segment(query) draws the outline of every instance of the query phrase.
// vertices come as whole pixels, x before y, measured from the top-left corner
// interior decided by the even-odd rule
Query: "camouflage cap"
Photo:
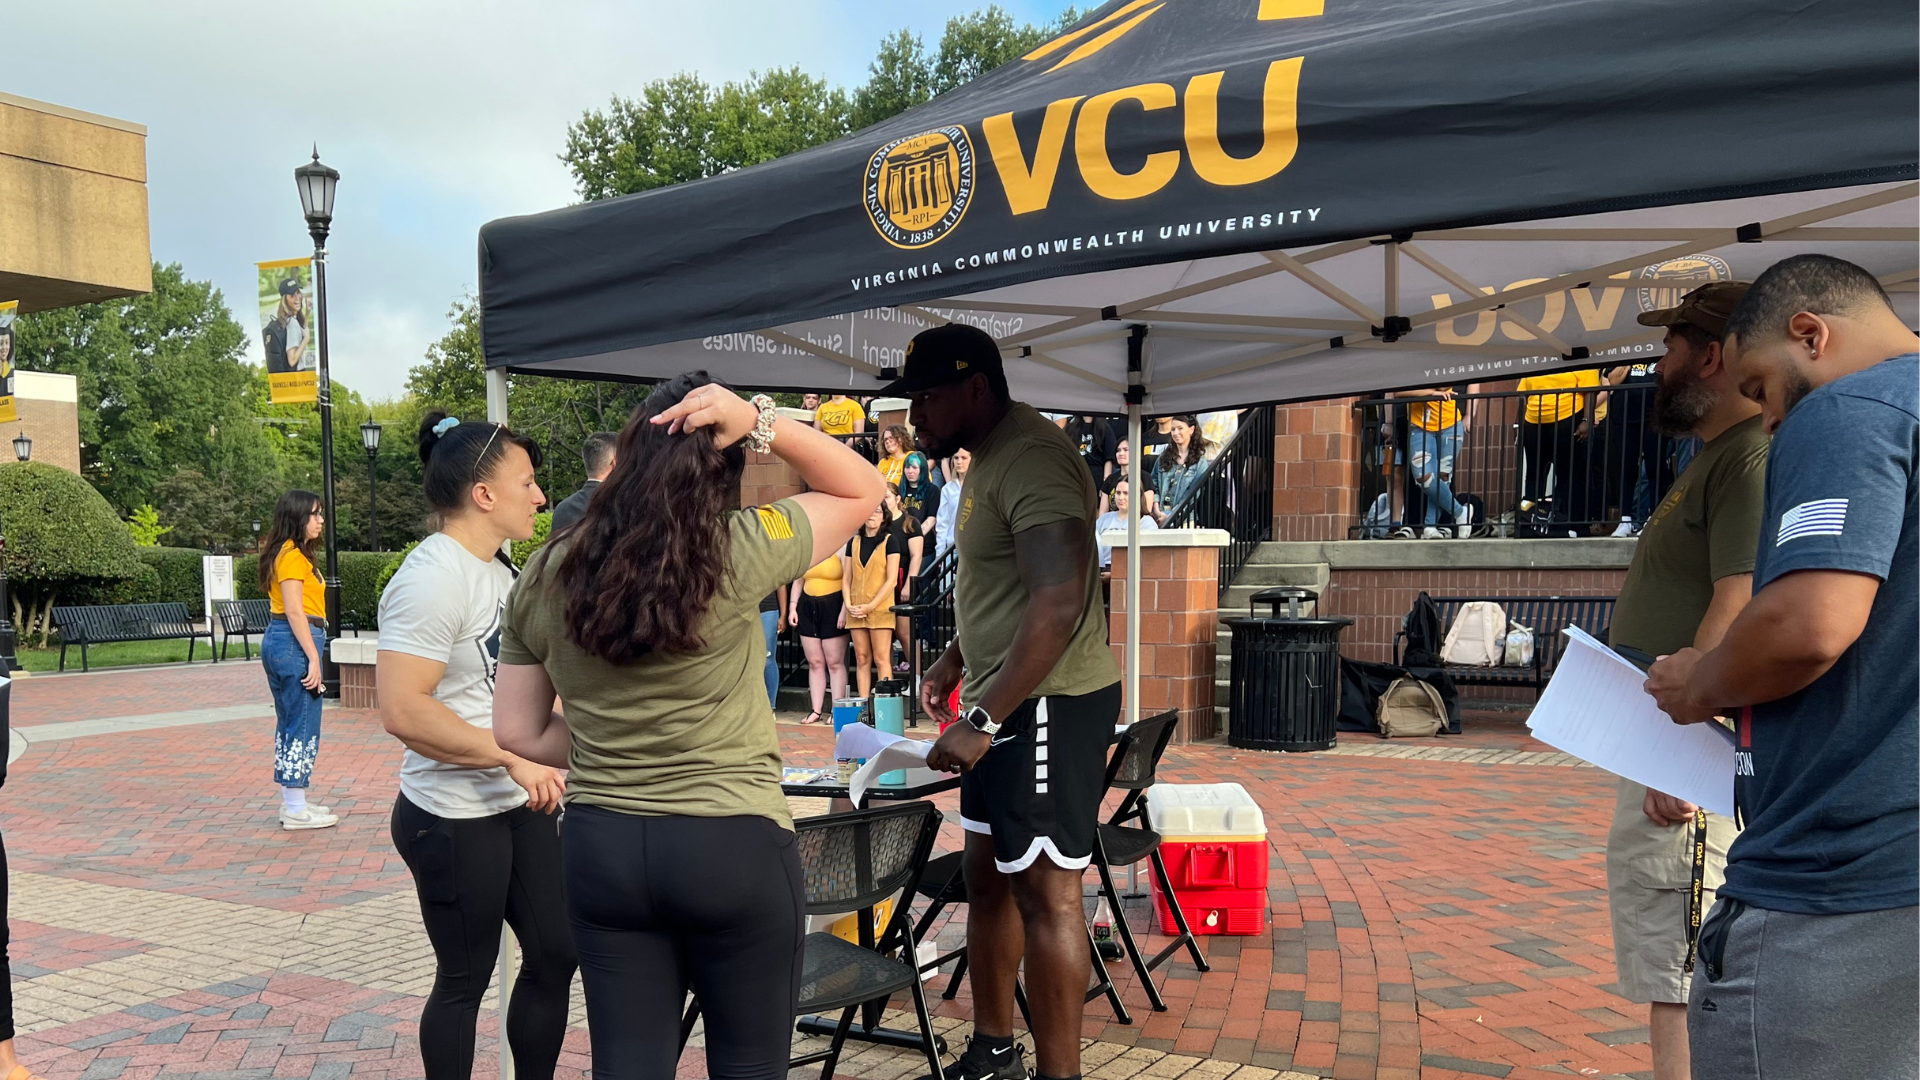
[[[1693,325],[1716,336],[1722,335],[1729,318],[1752,284],[1744,281],[1725,281],[1705,284],[1686,294],[1675,307],[1643,313],[1637,317],[1640,325],[1655,326]]]

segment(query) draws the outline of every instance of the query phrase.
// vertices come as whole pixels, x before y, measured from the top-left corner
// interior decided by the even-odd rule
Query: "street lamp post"
[[[340,694],[339,672],[331,657],[330,642],[340,636],[340,582],[335,535],[335,485],[333,471],[333,438],[327,326],[326,251],[339,172],[319,162],[316,145],[311,162],[295,168],[294,175],[303,211],[314,245],[314,278],[316,302],[318,358],[317,369],[317,396],[322,444],[321,454],[326,561],[324,587],[327,615],[327,648],[322,649],[322,668],[325,697],[338,698]]]
[[[17,658],[17,630],[12,620],[11,604],[8,579],[5,570],[4,558],[0,558],[0,669],[0,675],[10,676],[21,667]],[[13,442],[17,460],[23,464],[30,460],[32,441],[22,430]],[[0,536],[0,555],[4,554],[4,538]]]
[[[359,426],[369,463],[369,484],[370,506],[369,531],[369,548],[374,551],[379,551],[377,523],[377,488],[376,461],[381,439],[382,427],[369,416],[369,420]]]

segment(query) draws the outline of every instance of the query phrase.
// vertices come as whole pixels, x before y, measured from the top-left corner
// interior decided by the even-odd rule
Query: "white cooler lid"
[[[1264,815],[1261,809],[1241,785],[1236,783],[1204,784],[1176,784],[1156,783],[1147,794],[1149,818],[1153,830],[1170,839],[1186,836],[1226,837],[1236,836],[1260,837],[1265,835]]]

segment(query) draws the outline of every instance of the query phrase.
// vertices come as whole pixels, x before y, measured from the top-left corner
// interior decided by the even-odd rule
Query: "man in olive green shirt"
[[[939,458],[966,448],[972,455],[954,525],[958,560],[955,594],[957,639],[923,679],[922,703],[933,717],[949,722],[948,695],[960,683],[962,716],[941,735],[928,758],[929,767],[962,772],[961,805],[975,1030],[966,1054],[945,1072],[946,1080],[1024,1080],[1029,1075],[1011,1035],[1015,982],[1024,955],[1038,1074],[1050,1080],[1078,1077],[1081,1017],[1091,964],[1081,901],[1081,877],[1092,855],[1109,741],[1120,707],[1119,671],[1108,646],[1092,526],[1098,501],[1090,472],[1065,433],[1030,407],[1010,400],[997,343],[978,328],[951,323],[922,332],[907,349],[904,378],[885,392],[912,396],[911,418],[921,450]]]
[[[1650,420],[1664,435],[1696,435],[1706,442],[1647,521],[1615,607],[1609,638],[1612,645],[1655,657],[1690,647],[1711,648],[1749,599],[1764,503],[1767,438],[1757,406],[1740,394],[1722,359],[1719,340],[1728,316],[1749,287],[1742,281],[1700,286],[1673,308],[1642,314],[1640,323],[1668,328]],[[1620,994],[1650,1007],[1650,1038],[1655,1080],[1685,1080],[1690,1075],[1686,1017],[1689,939],[1696,806],[1622,778],[1608,841],[1609,896]],[[1724,872],[1728,846],[1738,833],[1732,820],[1707,814],[1703,896],[1697,912],[1709,909]]]

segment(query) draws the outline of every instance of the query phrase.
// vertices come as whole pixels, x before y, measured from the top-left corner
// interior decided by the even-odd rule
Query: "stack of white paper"
[[[924,768],[933,743],[905,739],[903,736],[882,732],[864,723],[851,723],[842,728],[836,739],[836,760],[865,758],[867,762],[856,771],[849,784],[849,797],[856,807],[861,806],[865,795],[881,774],[911,767]]]
[[[1734,750],[1725,728],[1716,723],[1676,725],[1644,690],[1645,672],[1575,626],[1565,628],[1569,643],[1528,722],[1537,739],[1614,773],[1730,818],[1734,813]]]

